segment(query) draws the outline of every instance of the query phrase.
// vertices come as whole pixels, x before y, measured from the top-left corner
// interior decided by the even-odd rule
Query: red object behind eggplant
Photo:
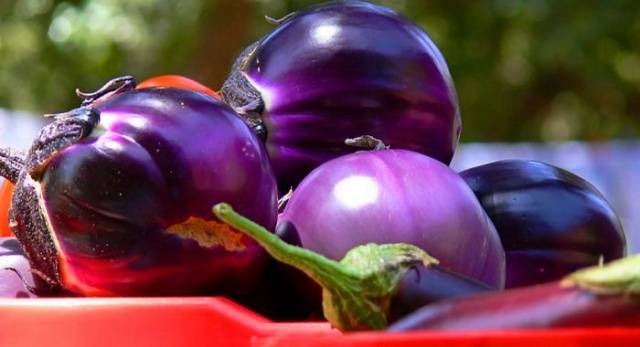
[[[152,88],[158,87],[159,88],[165,88],[169,87],[196,91],[210,96],[219,99],[220,95],[208,87],[196,81],[181,75],[158,75],[145,80],[137,85],[137,89]]]
[[[11,182],[5,180],[0,182],[0,237],[7,236],[11,236],[12,232],[9,226],[9,211],[8,213],[10,207],[12,194],[13,194],[14,186]]]

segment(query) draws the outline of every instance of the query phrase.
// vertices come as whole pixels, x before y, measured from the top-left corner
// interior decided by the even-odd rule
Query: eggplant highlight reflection
[[[5,148],[0,151],[0,173],[16,184],[10,214],[13,230],[25,250],[35,274],[53,288],[71,292],[78,295],[106,296],[123,295],[160,295],[238,292],[252,285],[267,255],[256,243],[211,217],[210,206],[221,201],[231,201],[242,211],[270,230],[275,226],[277,211],[277,192],[275,178],[262,143],[238,116],[223,103],[198,92],[172,88],[148,88],[136,90],[133,78],[126,76],[111,81],[95,93],[78,93],[84,100],[80,107],[67,113],[54,115],[55,120],[45,127],[25,155]]]

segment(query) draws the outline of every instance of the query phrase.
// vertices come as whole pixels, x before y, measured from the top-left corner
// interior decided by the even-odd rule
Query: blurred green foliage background
[[[640,136],[640,0],[595,1],[509,0],[473,1],[381,0],[376,2],[392,7],[419,24],[429,33],[446,57],[458,91],[463,119],[462,141],[550,141],[574,139],[592,141]],[[116,75],[132,74],[140,81],[154,75],[172,73],[185,75],[217,89],[221,85],[236,54],[245,46],[269,32],[274,26],[265,21],[264,14],[276,18],[319,1],[301,0],[189,0],[173,1],[151,0],[0,0],[0,107],[39,113],[59,112],[78,105],[73,89],[92,90]]]

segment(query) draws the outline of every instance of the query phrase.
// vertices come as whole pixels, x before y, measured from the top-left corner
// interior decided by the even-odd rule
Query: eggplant
[[[362,1],[336,1],[309,7],[283,18],[273,31],[245,49],[237,59],[221,90],[221,95],[255,130],[264,140],[274,167],[280,190],[285,191],[296,185],[312,170],[323,162],[354,151],[352,147],[344,144],[345,139],[370,134],[397,149],[410,149],[430,156],[446,164],[450,162],[457,146],[461,129],[461,120],[455,87],[444,58],[436,45],[420,27],[386,7]]]
[[[471,295],[496,290],[482,283],[439,266],[438,261],[419,248],[413,245],[400,243],[379,245],[371,243],[359,246],[351,250],[338,262],[306,249],[286,243],[276,235],[252,221],[235,212],[229,204],[219,203],[214,206],[213,212],[219,219],[256,240],[275,259],[301,270],[320,285],[323,289],[323,309],[325,317],[335,327],[343,331],[382,329],[398,318],[427,303],[451,297]]]
[[[525,286],[557,280],[578,269],[621,258],[626,255],[626,239],[620,220],[611,206],[600,192],[587,181],[565,170],[542,162],[521,160],[507,160],[490,163],[463,171],[459,174],[474,192],[483,208],[493,222],[502,241],[506,256],[506,288]]]
[[[342,259],[348,251],[359,245],[369,243],[408,243],[416,245],[438,259],[442,267],[480,281],[494,288],[504,288],[504,252],[495,228],[471,191],[453,170],[436,160],[416,152],[399,149],[389,149],[387,145],[369,135],[347,141],[352,145],[373,150],[356,152],[325,162],[311,172],[292,193],[278,219],[276,232],[290,243],[313,251],[334,260]],[[321,301],[321,288],[294,269],[290,269],[289,280],[306,300],[319,306]]]
[[[640,327],[640,254],[612,262],[604,266],[596,266],[580,270],[554,282],[461,298],[440,301],[426,306],[391,325],[387,330],[394,332],[418,330],[468,330],[491,329],[529,329],[587,327]]]
[[[266,255],[259,245],[211,217],[210,207],[217,202],[232,201],[241,210],[266,228],[274,229],[277,215],[277,191],[275,178],[264,147],[252,131],[226,104],[201,93],[173,88],[153,88],[135,89],[135,80],[129,76],[113,79],[95,93],[78,93],[84,100],[79,108],[53,116],[54,120],[43,128],[26,155],[7,149],[0,150],[0,174],[16,184],[10,211],[11,225],[29,260],[34,274],[54,289],[91,296],[176,295],[231,293],[247,290],[255,284]]]
[[[339,157],[322,164],[311,172],[293,192],[278,220],[278,225],[285,224],[296,233],[301,246],[334,260],[339,260],[354,247],[369,243],[409,243],[419,247],[438,259],[443,267],[480,281],[494,288],[504,288],[504,252],[498,235],[493,224],[472,192],[462,179],[449,167],[434,159],[417,152],[401,149],[385,149],[385,144],[380,144],[379,150],[360,151]]]

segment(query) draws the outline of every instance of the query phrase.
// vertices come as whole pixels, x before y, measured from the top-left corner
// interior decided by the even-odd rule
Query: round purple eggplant
[[[428,305],[391,325],[389,331],[432,330],[526,329],[585,327],[640,327],[640,254],[612,262],[604,266],[598,266],[580,270],[558,281],[537,285],[507,290],[502,292],[482,294],[470,297],[449,299]]]
[[[361,1],[339,1],[313,6],[283,18],[275,30],[247,48],[239,57],[221,91],[223,98],[264,138],[281,190],[285,191],[294,186],[313,169],[325,161],[355,151],[344,143],[345,139],[366,135],[375,136],[394,148],[414,150],[428,155],[446,164],[451,160],[458,143],[461,126],[458,103],[454,85],[444,58],[434,43],[420,27],[385,7]]]
[[[466,170],[460,174],[474,192],[498,231],[506,254],[506,288],[524,286],[556,280],[578,269],[624,257],[626,250],[626,240],[619,218],[601,193],[587,181],[567,171],[542,162],[519,160],[508,160],[491,163]]]
[[[360,151],[337,158],[323,164],[310,173],[294,191],[278,220],[278,224],[295,231],[302,247],[314,251],[331,259],[338,260],[354,247],[369,243],[408,243],[418,246],[440,261],[441,266],[480,281],[494,288],[502,288],[504,284],[504,252],[497,232],[473,193],[461,178],[447,166],[436,160],[416,152],[399,149],[384,149],[371,151]]]
[[[160,295],[238,292],[252,285],[266,256],[258,244],[210,216],[210,206],[221,201],[229,201],[266,228],[273,229],[277,213],[277,192],[275,179],[263,145],[247,125],[226,104],[196,92],[171,88],[154,88],[135,90],[135,82],[130,76],[112,80],[95,94],[78,93],[85,99],[80,108],[55,116],[55,120],[44,128],[25,156],[5,149],[0,165],[8,178],[16,183],[10,216],[14,231],[26,251],[34,271],[53,288],[59,288],[81,295]]]
[[[411,244],[386,244],[380,245],[372,243],[358,246],[348,252],[339,262],[325,257],[310,250],[289,244],[259,225],[237,213],[226,202],[214,205],[213,212],[222,220],[251,237],[261,244],[274,259],[300,270],[322,287],[322,304],[325,317],[335,327],[343,331],[382,329],[389,323],[426,304],[447,298],[473,295],[493,290],[484,284],[441,267],[436,260],[421,249]]]

